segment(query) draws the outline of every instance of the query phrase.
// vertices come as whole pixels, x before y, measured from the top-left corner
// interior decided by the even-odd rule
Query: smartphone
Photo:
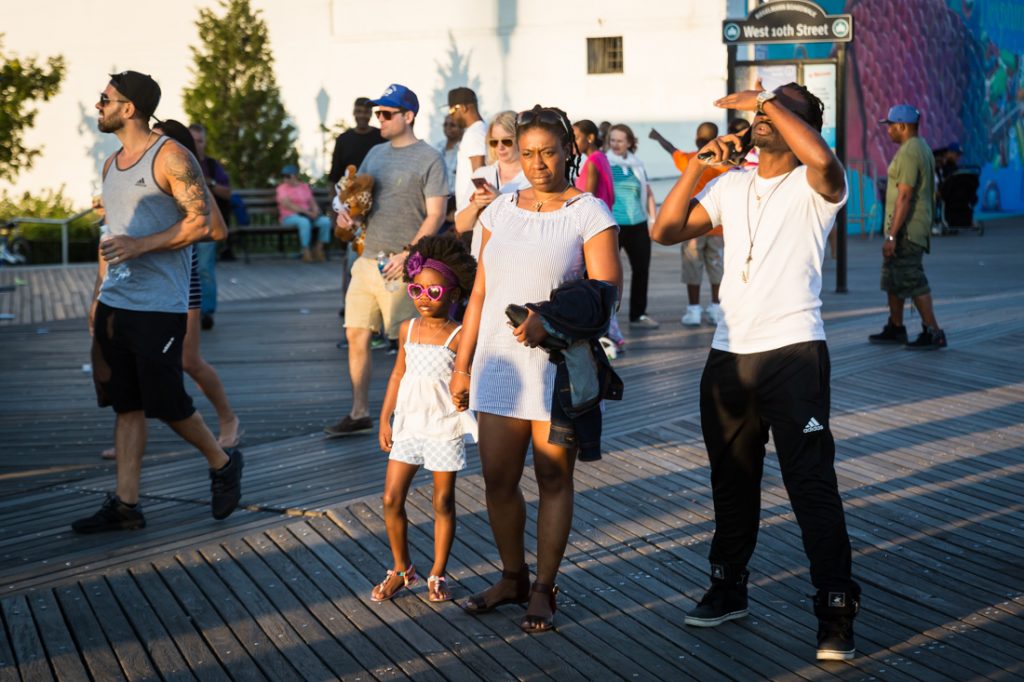
[[[483,178],[472,178],[471,181],[474,186],[479,189],[484,189],[487,184],[487,180]]]
[[[724,164],[738,166],[742,164],[747,155],[753,147],[752,138],[752,131],[753,127],[748,127],[739,137],[741,144],[740,149],[732,149]],[[697,155],[697,158],[702,161],[709,161],[713,156],[711,152],[704,152]],[[732,143],[729,147],[733,147]]]

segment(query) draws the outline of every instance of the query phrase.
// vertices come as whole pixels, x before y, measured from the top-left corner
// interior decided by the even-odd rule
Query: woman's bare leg
[[[183,344],[183,369],[196,383],[214,407],[218,415],[219,427],[218,443],[223,447],[231,447],[237,444],[239,425],[239,419],[231,407],[222,383],[215,369],[202,358],[200,351],[200,309],[189,309],[187,320],[187,329]]]

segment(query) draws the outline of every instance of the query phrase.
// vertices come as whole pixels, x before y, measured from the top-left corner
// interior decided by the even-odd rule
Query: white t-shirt
[[[467,206],[474,189],[471,180],[473,169],[470,161],[470,157],[481,156],[486,160],[486,126],[482,120],[474,123],[467,127],[459,144],[455,182],[456,211],[460,211]]]
[[[820,295],[825,244],[838,212],[847,201],[846,187],[839,202],[830,203],[809,186],[806,166],[799,166],[789,175],[766,179],[757,177],[757,169],[729,171],[707,185],[696,198],[706,210],[713,225],[722,225],[724,240],[724,272],[720,290],[722,318],[717,327],[711,348],[738,354],[758,353],[801,342],[824,340],[825,334],[820,312]],[[753,238],[752,260],[749,264],[749,281],[744,283],[743,276],[750,247],[750,234]]]
[[[482,166],[473,173],[472,178],[483,178],[491,185],[497,189],[499,195],[527,189],[530,185],[522,170],[511,180],[503,184],[500,181],[500,174],[498,168],[498,162],[488,165]],[[483,230],[480,227],[479,217],[473,231],[471,249],[471,253],[475,258],[479,258]]]

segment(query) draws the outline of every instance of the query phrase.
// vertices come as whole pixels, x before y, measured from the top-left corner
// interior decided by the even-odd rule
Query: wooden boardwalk
[[[81,538],[69,533],[69,520],[93,512],[112,485],[113,467],[95,458],[110,436],[110,414],[93,408],[85,362],[89,343],[79,318],[48,322],[49,334],[37,334],[36,322],[1,328],[0,507],[0,680],[91,679],[329,680],[336,679],[788,679],[1019,679],[1024,676],[1024,387],[1024,275],[1019,270],[1024,225],[993,225],[984,235],[938,239],[926,264],[951,347],[939,353],[914,353],[864,342],[885,318],[877,286],[878,242],[851,242],[850,295],[824,295],[833,369],[833,420],[839,476],[864,602],[857,624],[858,658],[850,663],[815,663],[809,581],[799,536],[773,456],[766,463],[759,546],[751,565],[751,617],[712,629],[685,628],[681,619],[704,590],[713,514],[696,397],[710,330],[679,327],[678,251],[659,248],[655,257],[651,311],[663,328],[629,335],[629,351],[616,365],[626,382],[626,401],[608,406],[602,462],[578,465],[576,516],[561,575],[557,632],[531,637],[518,632],[518,606],[471,618],[454,604],[429,604],[423,584],[386,604],[370,603],[367,593],[390,563],[379,498],[385,461],[371,436],[326,441],[318,429],[343,411],[347,392],[335,290],[323,288],[273,297],[273,286],[223,303],[216,329],[203,335],[204,352],[219,370],[247,429],[243,508],[222,523],[208,517],[208,485],[201,463],[161,427],[154,428],[141,488],[149,526],[142,531]],[[457,600],[486,586],[498,570],[475,456],[458,483],[458,532],[449,568]],[[430,484],[414,489],[409,508],[413,557],[425,569],[432,555]],[[536,486],[527,474],[528,552],[535,544]],[[264,283],[286,274],[278,264],[260,263],[241,273]],[[389,357],[378,351],[374,379],[375,410],[389,369]],[[322,274],[291,262],[293,287]]]

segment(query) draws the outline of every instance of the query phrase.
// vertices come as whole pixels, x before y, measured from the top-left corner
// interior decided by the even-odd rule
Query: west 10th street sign
[[[816,4],[802,0],[774,0],[758,7],[749,14],[746,20],[726,19],[723,23],[723,42],[727,44],[762,43],[803,43],[826,42],[850,42],[853,36],[853,20],[851,14],[828,15]]]

